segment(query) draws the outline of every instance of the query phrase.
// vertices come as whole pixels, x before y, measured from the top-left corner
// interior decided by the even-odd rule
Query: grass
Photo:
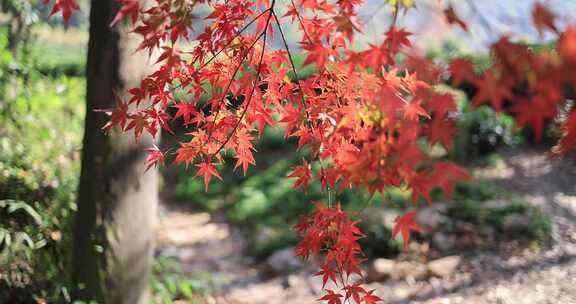
[[[88,38],[88,34],[85,29],[77,28],[70,28],[66,30],[60,27],[52,27],[44,24],[33,27],[32,32],[31,48],[32,52],[31,56],[35,57],[37,67],[40,72],[46,75],[54,75],[65,74],[71,76],[83,76],[85,69]]]
[[[153,266],[153,274],[151,277],[151,285],[153,297],[153,303],[160,304],[166,304],[175,303],[175,301],[187,301],[187,303],[204,303],[202,300],[202,294],[206,293],[207,289],[201,281],[195,279],[187,278],[182,272],[180,263],[177,259],[168,256],[160,255],[155,260]]]

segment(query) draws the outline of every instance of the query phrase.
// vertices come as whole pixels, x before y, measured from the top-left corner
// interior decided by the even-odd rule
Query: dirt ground
[[[430,278],[422,281],[408,280],[389,280],[384,282],[367,284],[369,288],[374,288],[385,303],[464,303],[468,304],[481,303],[515,304],[526,303],[547,303],[576,304],[576,159],[553,160],[546,157],[546,151],[537,149],[507,149],[500,151],[506,165],[495,168],[478,168],[473,170],[474,177],[490,179],[507,191],[517,193],[526,201],[549,214],[552,220],[552,235],[548,245],[536,248],[516,248],[512,243],[509,249],[466,253],[461,256],[462,260],[456,272],[445,278]],[[184,273],[195,278],[205,279],[208,288],[215,291],[213,296],[207,297],[206,303],[248,303],[253,304],[316,303],[321,293],[321,279],[313,276],[315,268],[312,264],[295,273],[273,277],[263,275],[260,267],[242,253],[245,243],[242,235],[220,217],[201,212],[163,208],[159,233],[160,250],[173,254],[181,261]]]

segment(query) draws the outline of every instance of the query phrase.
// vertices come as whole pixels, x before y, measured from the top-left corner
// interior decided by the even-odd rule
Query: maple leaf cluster
[[[224,3],[208,0],[156,0],[146,8],[137,0],[119,0],[120,8],[111,26],[128,19],[133,25],[132,31],[143,38],[137,50],[158,55],[155,71],[142,79],[139,86],[129,90],[124,98],[117,97],[117,107],[105,111],[111,117],[104,130],[119,129],[132,132],[137,142],[145,131],[155,138],[161,130],[172,133],[171,125],[185,127],[188,137],[173,149],[174,163],[196,167],[195,176],[202,177],[207,188],[213,177],[221,179],[218,168],[227,153],[234,157],[234,168],[245,172],[255,164],[254,145],[265,129],[280,124],[285,127],[285,136],[298,138],[298,149],[308,147],[308,155],[287,177],[295,179],[294,187],[306,191],[311,182],[319,182],[324,190],[339,192],[349,188],[363,189],[373,194],[391,186],[411,190],[414,205],[422,198],[430,203],[430,192],[437,187],[450,195],[456,182],[470,180],[467,172],[453,163],[433,160],[426,152],[432,145],[439,145],[450,151],[455,133],[454,114],[457,110],[454,96],[439,89],[448,73],[453,84],[472,83],[479,89],[473,100],[476,105],[488,102],[497,112],[505,108],[516,114],[518,125],[531,125],[540,138],[544,122],[558,117],[560,107],[568,97],[566,87],[576,85],[573,71],[576,66],[576,26],[561,32],[555,22],[555,15],[540,3],[536,5],[533,13],[534,25],[539,32],[549,31],[558,35],[558,50],[533,51],[530,47],[502,38],[492,48],[494,63],[480,75],[474,72],[474,64],[465,58],[452,61],[447,71],[411,50],[411,33],[396,25],[399,10],[414,7],[414,1],[386,1],[394,7],[391,24],[380,43],[373,43],[361,51],[353,48],[355,35],[364,31],[356,10],[363,0],[291,0],[284,16],[277,15],[275,0],[229,0]],[[325,288],[328,282],[343,289],[328,289],[321,299],[329,303],[340,303],[351,299],[357,303],[376,303],[380,298],[361,287],[361,280],[348,283],[351,274],[360,275],[361,250],[356,241],[364,235],[338,205],[332,209],[318,203],[311,214],[304,217],[295,229],[304,235],[296,253],[300,256],[326,255],[320,271]],[[300,79],[284,33],[286,25],[296,26],[302,34],[300,45],[306,56],[304,65],[313,65],[317,72],[306,79]],[[555,150],[564,153],[576,144],[576,111],[571,109],[563,123],[563,137]],[[396,219],[393,235],[400,233],[406,247],[412,230],[421,230],[414,220],[414,210]],[[451,5],[443,11],[447,22],[467,31],[468,26]],[[168,151],[149,147],[148,167],[163,164]],[[75,6],[74,0],[57,0],[53,12],[62,11],[65,21]],[[191,28],[199,17],[195,13],[200,5],[210,8],[202,29]],[[284,47],[276,50],[269,47],[272,39],[279,40]],[[314,163],[321,165],[316,174],[312,169]],[[400,53],[405,59],[397,63]]]
[[[513,114],[516,118],[517,127],[530,126],[537,140],[541,140],[546,122],[555,122],[559,124],[562,131],[562,137],[558,145],[553,148],[552,152],[559,155],[565,154],[576,146],[576,111],[566,101],[574,99],[573,89],[576,85],[576,79],[572,71],[576,68],[576,27],[572,25],[568,26],[564,31],[559,30],[554,13],[541,3],[536,3],[532,12],[533,24],[538,33],[542,35],[547,32],[557,35],[558,39],[554,48],[535,49],[532,45],[511,41],[510,37],[503,37],[491,46],[492,64],[478,75],[474,71],[474,64],[468,59],[456,59],[451,62],[450,69],[453,84],[457,86],[465,82],[472,84],[479,90],[473,98],[474,105],[488,103],[497,111],[505,110]]]
[[[161,129],[171,133],[171,124],[179,124],[187,128],[189,137],[174,149],[174,163],[194,166],[207,187],[213,177],[221,179],[217,166],[225,161],[223,155],[230,152],[235,158],[235,167],[245,171],[254,164],[254,144],[265,128],[280,123],[286,127],[286,136],[298,138],[298,148],[308,147],[309,155],[289,176],[296,179],[295,186],[305,190],[315,178],[327,191],[342,191],[347,188],[365,189],[371,193],[393,186],[409,188],[415,203],[421,196],[430,202],[430,190],[440,187],[449,193],[457,180],[468,179],[466,172],[453,164],[432,162],[419,142],[424,138],[429,145],[439,144],[450,150],[454,132],[452,112],[456,111],[454,96],[436,91],[442,74],[432,63],[411,55],[397,70],[395,56],[411,48],[410,33],[392,24],[381,44],[371,44],[367,49],[356,51],[350,47],[355,33],[362,31],[355,10],[363,1],[349,0],[332,3],[321,0],[298,0],[290,4],[284,17],[276,14],[274,1],[229,0],[224,4],[208,1],[156,0],[155,4],[145,9],[135,0],[120,0],[121,7],[112,25],[127,17],[134,24],[133,32],[143,37],[137,51],[160,52],[156,71],[142,79],[139,86],[128,91],[128,98],[117,98],[117,107],[106,111],[111,117],[104,130],[116,128],[133,133],[137,142],[145,131],[155,138]],[[323,268],[325,280],[337,274],[348,277],[352,273],[359,273],[360,249],[355,242],[362,234],[339,208],[317,208],[311,216],[313,220],[311,229],[298,228],[305,233],[298,255],[307,256],[303,249],[310,245],[315,255],[324,247],[327,254]],[[286,23],[295,23],[304,34],[300,43],[306,54],[305,65],[315,65],[318,73],[306,79],[299,78],[281,26]],[[212,7],[212,12],[204,18],[210,22],[194,37],[194,47],[181,43],[188,40],[195,7],[202,4]],[[351,285],[344,283],[345,299],[351,298],[358,303],[372,303],[378,300],[371,290],[366,292],[359,281]],[[148,167],[163,163],[166,153],[155,147],[149,149]],[[407,225],[407,220],[399,220],[396,225],[408,242],[407,233],[418,225]],[[285,49],[273,50],[268,45],[277,30]],[[338,304],[338,293],[328,289],[322,300]],[[321,163],[321,170],[315,175],[311,169],[313,161]]]
[[[273,38],[274,25],[284,39],[281,23],[272,3],[240,0],[230,1],[225,5],[213,4],[213,12],[205,18],[213,22],[195,37],[196,46],[185,52],[176,42],[180,39],[187,40],[194,4],[182,1],[160,0],[151,9],[141,10],[134,0],[123,0],[118,16],[133,19],[138,9],[137,23],[133,31],[144,38],[138,50],[161,50],[156,71],[143,79],[139,87],[131,89],[128,101],[119,100],[117,108],[110,111],[111,119],[105,130],[118,126],[125,131],[133,130],[137,141],[144,131],[155,137],[160,129],[171,132],[170,123],[182,124],[189,129],[190,140],[181,143],[175,151],[175,163],[194,164],[206,182],[219,176],[215,166],[223,161],[222,153],[231,152],[236,159],[235,167],[245,171],[254,164],[254,143],[266,127],[282,123],[286,126],[286,136],[298,137],[298,148],[310,147],[310,161],[321,160],[326,164],[316,178],[323,186],[338,190],[353,187],[381,191],[387,186],[405,186],[413,190],[415,201],[419,195],[429,200],[429,191],[464,175],[449,169],[439,173],[418,144],[418,139],[425,137],[431,145],[439,143],[449,149],[454,131],[450,114],[457,109],[452,95],[436,92],[435,85],[441,80],[438,72],[425,71],[429,77],[426,81],[419,79],[417,70],[406,63],[403,70],[385,69],[383,65],[394,65],[394,55],[411,45],[408,32],[391,26],[382,44],[370,46],[367,50],[355,51],[349,49],[353,31],[359,31],[354,9],[360,1],[339,1],[337,6],[324,1],[304,1],[294,4],[282,18],[294,20],[304,33],[301,44],[307,55],[306,64],[314,64],[319,72],[306,80],[298,79],[289,49],[270,50],[266,42]],[[310,164],[306,161],[289,176],[297,178],[295,185],[306,189],[312,178]],[[309,17],[299,13],[297,6],[310,12]],[[161,154],[156,154],[150,161],[162,162]],[[187,97],[178,99],[175,92],[184,92]],[[251,24],[255,32],[248,34],[246,30]],[[413,65],[419,67],[422,63],[414,60]],[[136,110],[129,111],[130,105],[136,105]],[[171,116],[169,108],[174,108],[176,113]],[[143,105],[145,100],[152,100],[151,104]]]
[[[337,204],[334,208],[329,208],[321,203],[316,203],[315,207],[309,215],[301,217],[300,221],[294,227],[297,232],[303,235],[303,239],[296,248],[296,255],[306,259],[312,256],[319,257],[322,252],[324,256],[321,269],[315,276],[322,276],[323,287],[327,293],[319,300],[324,300],[331,304],[341,304],[351,299],[358,304],[367,303],[375,303],[382,300],[374,294],[374,290],[366,290],[361,284],[361,280],[350,282],[354,274],[359,278],[363,277],[360,266],[363,256],[358,240],[365,236],[357,226],[358,222],[350,220],[347,214],[341,209],[341,205]],[[327,282],[341,288],[340,290],[326,289]]]

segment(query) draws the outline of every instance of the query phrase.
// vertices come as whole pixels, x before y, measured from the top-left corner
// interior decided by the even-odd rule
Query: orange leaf
[[[218,179],[222,180],[222,178],[219,174],[215,167],[212,163],[202,163],[194,165],[200,169],[197,172],[194,176],[195,177],[202,175],[204,180],[205,187],[205,191],[207,191],[212,176],[216,176]]]
[[[415,222],[414,218],[416,214],[414,211],[411,211],[402,216],[398,216],[395,221],[395,225],[392,233],[392,237],[395,237],[399,232],[402,236],[403,245],[405,249],[408,249],[408,246],[410,238],[410,231],[412,230],[422,232],[422,228]]]

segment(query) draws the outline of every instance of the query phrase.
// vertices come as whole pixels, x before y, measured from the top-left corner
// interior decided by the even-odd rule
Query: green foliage
[[[182,273],[179,262],[173,258],[160,255],[155,261],[153,267],[153,274],[151,280],[153,298],[153,302],[157,304],[170,304],[178,300],[185,300],[191,303],[200,303],[200,296],[205,290],[200,282],[192,279],[186,278]]]
[[[78,177],[84,109],[84,79],[61,76],[45,77],[35,69],[34,58],[23,47],[18,61],[6,48],[6,32],[0,31],[0,158],[0,302],[34,302],[44,300],[50,302],[70,302],[69,287],[66,279],[71,239],[71,220],[75,210],[75,195]]]
[[[486,205],[481,202],[468,199],[458,201],[450,205],[447,211],[447,215],[454,220],[459,220],[473,225],[480,229],[487,227],[491,227],[495,229],[497,237],[504,238],[515,238],[543,240],[550,234],[551,228],[550,218],[534,207],[530,206],[526,203],[513,198],[509,198],[510,202],[494,206]],[[514,230],[510,228],[510,222],[516,218],[524,219],[524,223],[515,224]]]
[[[489,200],[497,197],[502,194],[503,190],[494,183],[490,181],[483,179],[477,179],[472,182],[468,183],[457,183],[453,194],[451,199],[457,202],[467,200],[478,202]],[[446,198],[444,193],[439,189],[435,189],[432,194],[432,199],[435,201],[440,201]]]
[[[14,235],[20,235],[26,246],[18,242],[7,243],[4,236],[4,247],[0,256],[0,280],[8,289],[21,288],[25,292],[40,298],[65,300],[68,296],[65,276],[69,253],[71,232],[71,218],[75,210],[75,195],[79,165],[79,157],[82,120],[82,100],[83,82],[68,79],[61,79],[55,83],[45,82],[34,92],[28,100],[21,99],[14,101],[11,112],[5,116],[1,116],[0,141],[0,198],[4,203],[0,205],[5,211],[0,220],[0,227]],[[11,272],[11,277],[2,277],[2,269]],[[17,121],[7,123],[11,118]],[[66,84],[70,85],[66,88],[62,87]],[[0,299],[4,296],[0,291]]]
[[[30,41],[31,47],[31,58],[34,58],[34,65],[37,72],[44,76],[49,76],[53,77],[61,75],[65,75],[71,77],[83,77],[85,73],[86,57],[86,49],[88,37],[87,33],[84,29],[72,28],[65,30],[61,28],[53,28],[46,25],[40,25],[33,28],[32,33],[34,39]]]
[[[458,121],[458,128],[459,132],[455,142],[455,155],[457,160],[462,161],[468,161],[488,154],[495,151],[496,147],[503,145],[513,146],[518,144],[522,141],[522,137],[518,135],[515,129],[515,122],[514,118],[503,113],[497,113],[488,106],[474,107],[466,100],[462,100],[460,104],[462,113]]]

